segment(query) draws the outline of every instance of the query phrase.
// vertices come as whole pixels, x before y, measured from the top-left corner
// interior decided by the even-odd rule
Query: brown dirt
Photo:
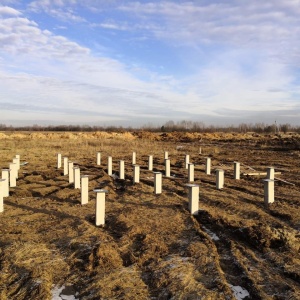
[[[89,133],[58,133],[48,132],[26,133],[0,133],[1,167],[5,169],[16,154],[21,154],[21,162],[28,162],[21,167],[16,187],[10,189],[10,196],[4,199],[4,211],[0,216],[0,299],[52,299],[53,288],[62,286],[77,299],[237,299],[232,286],[240,286],[250,294],[242,299],[300,299],[300,135],[290,134],[269,136],[250,133],[241,134],[155,133],[146,132],[126,133],[93,132]],[[63,176],[63,169],[56,169],[56,153],[61,153],[80,166],[81,174],[89,175],[90,202],[83,207],[80,203],[80,191],[68,183],[68,176]],[[240,180],[233,180],[233,161],[241,161],[241,172],[265,171],[266,167],[272,165],[282,174],[277,177],[287,182],[275,181],[275,203],[268,207],[264,206],[262,177],[242,176]],[[190,154],[190,159],[195,165],[195,183],[200,185],[200,210],[198,216],[191,216],[188,210],[187,195],[187,171],[184,167],[184,154]],[[153,154],[155,170],[164,172],[163,150],[168,150],[171,161],[171,178],[163,178],[163,192],[160,196],[153,193],[153,173],[147,170],[148,155]],[[95,188],[104,188],[109,191],[106,197],[106,225],[101,227],[95,227]],[[204,173],[205,156],[212,157],[212,169],[221,168],[225,169],[225,185],[223,190],[216,190],[214,171],[211,176]],[[126,180],[121,180],[107,175],[107,158],[110,154],[113,158],[113,171],[118,176],[118,161],[124,158],[126,167]],[[141,183],[133,184],[131,159],[132,151],[137,151],[137,162],[141,167]],[[96,151],[102,152],[102,166],[96,166]]]

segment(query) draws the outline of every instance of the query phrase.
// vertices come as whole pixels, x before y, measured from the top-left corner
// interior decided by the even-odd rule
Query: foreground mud
[[[66,299],[137,299],[300,299],[300,138],[296,134],[281,136],[206,134],[156,134],[143,132],[135,134],[83,133],[0,133],[1,167],[6,168],[16,154],[20,154],[22,164],[16,188],[10,188],[10,196],[4,199],[4,211],[0,216],[0,299]],[[80,190],[73,187],[61,169],[57,169],[56,153],[60,153],[80,167],[81,175],[89,175],[90,202],[83,207],[80,203]],[[241,176],[240,180],[233,180],[233,161],[240,161],[242,173],[264,172],[271,164],[279,174],[275,183],[275,203],[268,207],[264,205],[263,176]],[[188,210],[187,195],[187,173],[184,162],[185,154],[190,154],[190,161],[195,164],[195,183],[200,185],[199,216],[191,216]],[[147,170],[148,155],[154,155],[154,170],[164,172],[164,151],[168,151],[171,162],[171,178],[163,178],[163,193],[158,196],[153,194],[153,173]],[[95,187],[109,190],[106,199],[106,224],[102,227],[95,227]],[[141,183],[132,184],[132,151],[137,151],[137,162],[141,167]],[[216,190],[214,171],[217,167],[225,170],[225,184],[223,190]],[[118,180],[118,162],[125,159],[126,180]],[[206,155],[212,158],[212,176],[204,173]],[[113,176],[107,176],[107,156],[113,156]],[[96,154],[98,150],[102,155],[101,166],[96,166]]]

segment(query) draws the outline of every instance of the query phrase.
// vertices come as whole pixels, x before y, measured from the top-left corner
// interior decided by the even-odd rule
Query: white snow
[[[248,296],[249,296],[249,292],[245,289],[239,286],[234,286],[229,284],[229,285],[233,292],[235,297],[237,300],[241,300]]]
[[[212,240],[217,241],[219,240],[219,237],[214,233],[204,226],[202,226],[203,228],[209,235],[212,239]]]
[[[184,148],[185,147],[181,145],[177,145],[176,148],[176,150],[179,150]]]
[[[115,180],[120,178],[119,177],[116,173],[115,173],[110,176]]]
[[[52,300],[77,300],[79,299],[75,298],[75,295],[63,295],[62,292],[65,288],[65,286],[60,286],[62,287],[56,286],[55,286],[52,291]]]

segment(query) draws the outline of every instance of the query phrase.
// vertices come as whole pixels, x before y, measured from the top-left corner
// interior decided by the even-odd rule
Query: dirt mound
[[[10,138],[5,134],[0,132],[0,139],[5,139]]]
[[[262,250],[266,250],[269,248],[279,248],[283,250],[290,249],[297,252],[300,250],[300,240],[299,233],[295,230],[284,228],[273,228],[264,224],[256,225],[252,227],[241,229],[242,235],[250,242],[255,246]]]
[[[156,141],[161,140],[160,134],[159,136],[157,133],[154,133],[146,131],[141,131],[139,132],[135,132],[134,134],[137,138],[142,139],[146,139],[152,141]]]
[[[57,138],[73,140],[88,139],[118,139],[131,140],[135,139],[135,137],[132,133],[128,132],[121,133],[117,132],[116,132],[95,131],[97,132],[73,132],[55,133],[51,133],[43,134],[43,138],[53,139]],[[39,135],[36,135],[36,138],[39,138]],[[34,136],[31,137],[34,138]]]
[[[286,134],[259,134],[251,132],[243,133],[221,133],[223,132],[211,133],[185,132],[163,132],[165,133],[143,131],[129,132],[116,132],[97,131],[93,132],[40,132],[22,133],[18,132],[0,133],[0,139],[26,139],[28,138],[36,140],[53,140],[57,139],[68,140],[105,139],[126,140],[131,141],[136,139],[152,141],[178,142],[187,143],[197,143],[201,144],[218,142],[223,143],[238,142],[246,144],[255,144],[260,147],[273,146],[277,146],[282,148],[295,149],[295,150],[300,149],[300,135],[296,133]]]
[[[129,132],[125,132],[123,133],[116,133],[113,137],[120,139],[129,140],[133,140],[137,138],[131,133]]]
[[[112,241],[107,242],[109,243],[101,243],[99,246],[95,247],[92,253],[89,258],[89,263],[88,270],[91,271],[97,271],[104,274],[109,272],[115,269],[122,268],[123,266],[123,262],[119,253],[117,249],[118,249],[117,245]]]
[[[30,139],[44,139],[46,138],[45,134],[41,133],[30,133],[29,136]]]
[[[102,131],[96,131],[98,132],[91,133],[87,134],[89,133],[85,133],[86,136],[84,137],[99,138],[108,138],[112,135],[110,133]]]
[[[28,138],[28,134],[14,133],[12,134],[11,134],[10,138],[13,139],[23,139]]]

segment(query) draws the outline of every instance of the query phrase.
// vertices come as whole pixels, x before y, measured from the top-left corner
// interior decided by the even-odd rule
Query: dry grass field
[[[4,212],[0,214],[0,299],[86,299],[206,299],[300,299],[300,135],[294,134],[277,135],[233,134],[151,133],[147,132],[129,133],[113,133],[97,132],[91,133],[5,132],[0,134],[0,162],[2,168],[6,168],[16,154],[20,154],[22,163],[16,188],[10,188],[10,196],[4,199]],[[57,169],[57,153],[61,153],[80,167],[81,175],[89,175],[89,203],[83,207],[80,203],[80,190],[69,184],[68,177],[63,175],[63,169]],[[233,180],[233,161],[241,162],[241,173],[265,171],[267,166],[274,166],[276,171],[281,173],[275,183],[275,202],[268,207],[264,206],[264,195],[263,176],[241,176],[240,180]],[[193,217],[188,210],[187,187],[187,173],[184,162],[185,154],[190,154],[190,161],[195,164],[195,183],[200,185],[199,215]],[[148,170],[148,155],[153,155],[155,171],[164,171],[164,151],[168,151],[171,162],[171,178],[163,178],[163,194],[155,195],[153,191],[153,173]],[[106,196],[106,221],[105,226],[95,227],[95,187],[109,190]],[[141,168],[141,182],[133,185],[132,151],[137,152],[137,163]],[[222,168],[225,172],[225,184],[222,190],[216,190],[215,168]],[[125,160],[125,180],[117,179],[120,159]],[[206,175],[204,171],[206,155],[212,158],[212,175]],[[107,176],[107,156],[113,156],[113,176]],[[101,166],[96,166],[96,154],[100,150],[102,157]]]

